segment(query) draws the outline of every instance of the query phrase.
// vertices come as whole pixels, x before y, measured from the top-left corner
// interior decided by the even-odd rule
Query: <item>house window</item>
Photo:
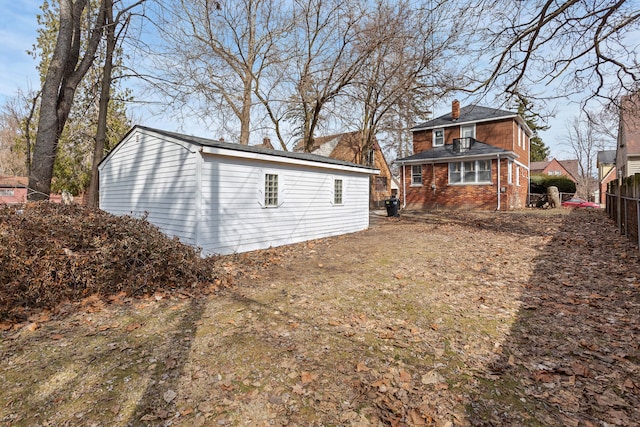
[[[411,185],[422,185],[422,165],[412,165]]]
[[[278,174],[265,174],[265,206],[270,207],[278,207]]]
[[[444,129],[435,129],[433,132],[433,146],[435,147],[444,145]]]
[[[491,183],[491,160],[477,160],[479,161],[455,162],[449,163],[449,183],[452,184]]]
[[[460,134],[461,138],[475,138],[475,125],[471,124],[473,125],[469,125],[461,126]]]
[[[5,190],[0,190],[0,197],[13,197],[14,195],[14,190],[12,189],[3,189]]]
[[[518,124],[517,127],[517,143],[519,147],[521,146],[522,130],[520,126]]]
[[[378,192],[386,192],[387,190],[387,178],[385,177],[381,177],[377,176],[379,177],[375,177],[375,191]]]
[[[520,166],[516,166],[516,185],[519,186],[520,186]]]
[[[513,174],[512,170],[513,166],[513,163],[510,159],[508,162],[508,184],[512,184],[513,182]]]
[[[343,202],[343,183],[342,179],[335,179],[334,182],[334,204],[342,204]]]

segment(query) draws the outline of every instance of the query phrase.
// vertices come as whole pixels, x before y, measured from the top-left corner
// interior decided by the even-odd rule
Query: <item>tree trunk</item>
[[[80,61],[81,35],[81,25],[83,12],[87,5],[87,0],[60,0],[60,24],[57,41],[43,85],[37,134],[33,152],[31,172],[29,176],[29,188],[28,201],[45,200],[49,198],[55,160],[59,139],[71,109],[76,88],[92,64],[102,35],[104,20],[104,0],[100,5],[100,11],[90,37],[86,42],[86,51]]]
[[[105,58],[99,103],[98,119],[90,182],[87,194],[87,206],[91,208],[97,208],[99,205],[99,175],[98,166],[104,156],[104,149],[107,135],[107,121],[109,106],[113,64],[113,54],[115,47],[115,24],[113,20],[113,7],[112,0],[104,0],[106,13],[105,18],[106,48],[106,54]]]

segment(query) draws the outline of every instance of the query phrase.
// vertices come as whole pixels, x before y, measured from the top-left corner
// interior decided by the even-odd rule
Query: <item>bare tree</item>
[[[374,46],[373,50],[366,52],[364,64],[351,89],[349,101],[360,111],[358,128],[362,131],[363,146],[361,152],[363,162],[370,150],[376,134],[381,131],[393,132],[402,120],[398,115],[411,115],[411,123],[426,112],[418,113],[415,108],[424,108],[424,104],[447,93],[451,88],[448,82],[462,80],[462,76],[452,77],[446,63],[443,53],[452,49],[458,33],[454,29],[452,15],[459,16],[452,7],[442,7],[436,4],[433,8],[414,8],[408,0],[399,2],[379,0],[369,17],[366,28],[358,35],[363,39],[359,46]],[[407,126],[400,126],[406,132]]]
[[[59,6],[60,18],[56,44],[43,82],[37,133],[33,153],[33,162],[29,180],[29,200],[45,200],[49,197],[58,142],[65,125],[74,100],[75,91],[86,73],[92,65],[102,34],[105,16],[105,5],[102,0],[97,11],[93,11],[87,0],[61,0]],[[83,38],[83,19],[91,22],[84,28],[90,28],[87,38]]]
[[[98,112],[98,119],[96,131],[90,182],[87,192],[87,197],[86,201],[88,207],[98,207],[99,183],[99,177],[98,166],[104,157],[105,145],[107,138],[107,125],[113,80],[114,54],[118,42],[124,34],[130,20],[131,16],[129,12],[133,9],[143,4],[146,0],[139,0],[127,6],[123,6],[117,13],[115,17],[113,12],[114,6],[113,0],[104,0],[105,4],[105,29],[104,36],[106,49],[100,85],[100,94]]]
[[[611,144],[610,140],[604,139],[598,131],[596,122],[586,112],[584,116],[576,117],[566,124],[566,131],[562,142],[566,144],[572,154],[578,161],[579,172],[578,181],[577,192],[581,197],[588,198],[592,196],[597,189],[598,185],[596,175],[597,171],[595,164],[597,152],[604,149]]]
[[[637,2],[625,0],[545,0],[523,1],[502,0],[496,1],[473,2],[483,16],[490,16],[492,22],[481,31],[474,33],[481,36],[469,44],[480,48],[481,57],[486,60],[491,53],[491,62],[488,75],[479,78],[479,89],[495,86],[504,87],[507,93],[518,95],[537,85],[555,85],[558,95],[584,93],[588,98],[601,97],[616,101],[620,94],[632,89],[640,79],[640,64],[638,60],[639,44],[637,32],[640,27],[640,9]]]
[[[340,95],[344,95],[347,87],[352,85],[366,63],[368,56],[378,47],[374,45],[364,46],[359,34],[366,26],[366,5],[353,2],[343,2],[339,0],[295,0],[296,12],[294,19],[297,24],[291,45],[297,50],[291,73],[295,92],[291,99],[291,108],[288,117],[294,122],[297,135],[303,139],[305,152],[312,151],[315,133],[322,119],[325,107]]]
[[[284,15],[281,11],[282,3],[274,0],[176,0],[167,11],[168,31],[162,31],[162,36],[167,43],[167,49],[159,65],[164,73],[164,80],[172,82],[163,89],[176,102],[182,105],[202,103],[197,107],[202,115],[222,115],[222,123],[228,110],[239,123],[239,139],[241,144],[248,144],[251,130],[252,108],[256,102],[253,97],[258,84],[268,85],[262,78],[265,71],[280,59],[277,53],[281,37],[286,31]]]

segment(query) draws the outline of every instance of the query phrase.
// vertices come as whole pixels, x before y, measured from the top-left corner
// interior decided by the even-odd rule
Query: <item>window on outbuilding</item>
[[[14,196],[14,190],[12,189],[2,189],[4,190],[0,190],[0,196],[7,197],[12,196],[10,197]]]
[[[343,202],[343,183],[342,179],[335,179],[334,182],[334,204],[342,204]]]
[[[422,185],[422,165],[412,165],[412,170],[411,168],[412,173],[411,178],[411,185]]]
[[[265,174],[265,206],[270,207],[278,207],[278,174]]]

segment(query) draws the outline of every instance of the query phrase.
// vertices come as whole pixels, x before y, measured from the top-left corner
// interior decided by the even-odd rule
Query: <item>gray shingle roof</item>
[[[513,152],[481,142],[475,141],[467,151],[461,152],[454,152],[452,143],[440,147],[436,147],[401,159],[397,159],[395,163],[413,162],[423,160],[428,161],[443,160],[441,161],[456,159],[464,160],[465,157],[491,156],[501,154],[510,154],[514,158],[518,157]]]
[[[188,135],[136,125],[128,132],[132,132],[136,128],[160,134],[186,142],[202,146],[213,147],[245,152],[247,152],[294,159],[330,164],[354,167],[370,170],[375,170],[369,167],[350,162],[308,153],[283,151],[256,146],[250,146],[234,143],[223,142],[205,138]]]
[[[440,127],[444,127],[466,123],[483,121],[502,118],[517,117],[518,113],[498,109],[474,105],[470,105],[461,108],[459,119],[453,121],[451,112],[434,119],[428,121],[417,125],[412,128],[412,131]]]
[[[615,164],[616,160],[616,150],[606,150],[602,151],[598,151],[597,156],[597,163],[600,164]]]

